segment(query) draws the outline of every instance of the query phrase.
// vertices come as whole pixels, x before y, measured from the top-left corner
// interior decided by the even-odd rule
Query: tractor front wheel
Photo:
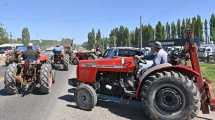
[[[190,77],[180,74],[182,73],[171,71],[161,71],[163,72],[158,72],[150,76],[144,81],[141,94],[142,94],[142,100],[146,114],[150,116],[148,117],[152,119],[165,120],[189,120],[194,118],[197,114],[199,110],[200,106],[200,95],[198,90],[196,86],[193,81],[188,78]]]
[[[90,85],[84,84],[80,84],[80,86],[78,86],[75,94],[76,103],[79,108],[85,110],[92,110],[97,103],[97,95],[94,89]]]

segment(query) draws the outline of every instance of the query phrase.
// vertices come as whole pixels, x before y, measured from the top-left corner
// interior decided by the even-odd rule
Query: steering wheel
[[[135,55],[135,57],[138,61],[136,62],[140,63],[147,64],[146,60],[142,57],[144,56],[139,56]]]

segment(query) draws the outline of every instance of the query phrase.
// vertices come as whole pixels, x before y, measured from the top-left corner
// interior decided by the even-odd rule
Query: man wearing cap
[[[167,52],[163,49],[161,43],[157,41],[156,42],[152,44],[152,50],[155,54],[154,61],[153,59],[154,63],[154,67],[156,65],[163,64],[168,62],[168,56]]]

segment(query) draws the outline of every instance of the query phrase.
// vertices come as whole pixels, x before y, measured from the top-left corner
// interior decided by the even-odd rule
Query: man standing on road
[[[161,64],[168,63],[168,56],[167,52],[163,49],[161,43],[157,41],[156,42],[152,44],[152,50],[155,54],[154,61],[153,59],[154,65],[154,66],[157,65]]]

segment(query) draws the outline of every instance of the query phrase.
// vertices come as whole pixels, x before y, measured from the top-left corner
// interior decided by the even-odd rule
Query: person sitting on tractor
[[[62,46],[61,48],[58,44],[53,50],[54,55],[58,55],[62,53]]]
[[[152,49],[152,51],[153,51],[155,56],[154,57],[154,61],[153,59],[154,65],[154,66],[157,65],[161,64],[168,63],[168,56],[167,52],[163,49],[161,43],[157,41],[155,42],[151,45]]]
[[[39,57],[39,55],[37,51],[35,50],[33,50],[33,44],[31,43],[29,43],[27,47],[27,49],[23,54],[23,60],[37,60]]]

